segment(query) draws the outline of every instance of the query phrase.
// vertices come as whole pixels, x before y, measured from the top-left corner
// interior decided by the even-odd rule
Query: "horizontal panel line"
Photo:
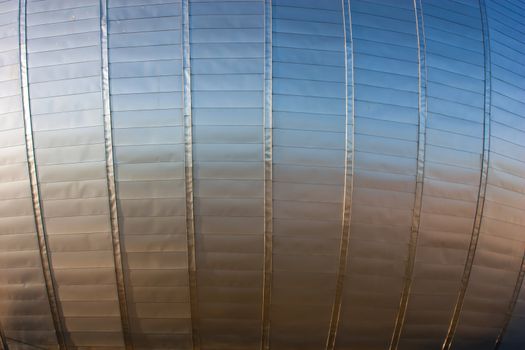
[[[87,7],[99,7],[95,5],[87,5],[89,6],[70,7],[61,8],[48,10],[44,11],[34,12],[28,11],[27,14],[28,19],[29,19],[34,15],[38,14],[47,13],[59,12],[68,11],[79,9],[83,9]],[[29,20],[27,21],[30,22]]]
[[[480,114],[482,117],[483,113],[483,107],[471,105],[461,102],[454,101],[439,97],[433,96],[430,92],[428,95],[428,99],[429,98],[436,100],[444,101],[452,103],[457,104],[468,107],[473,108],[480,111]]]
[[[113,47],[110,45],[108,50],[110,55],[112,51],[115,51],[129,49],[133,50],[136,49],[146,49],[162,47],[168,48],[173,47],[180,48],[181,44],[179,43],[172,43],[168,44],[153,44],[147,45],[129,46]],[[180,57],[178,56],[173,56],[176,57]]]
[[[275,13],[273,19],[274,23],[278,21],[285,21],[296,22],[306,24],[323,24],[335,26],[340,26],[341,24],[342,23],[337,23],[331,22],[308,19],[303,20],[301,19],[292,18],[278,17],[280,15],[276,14]],[[277,26],[274,24],[274,28],[275,27]]]
[[[283,46],[278,44],[278,42],[280,41],[276,41],[272,46],[273,49],[278,48],[284,48],[301,50],[308,51],[313,51],[317,53],[328,52],[333,53],[337,53],[343,55],[344,52],[341,50],[332,50],[316,48],[306,47]]]
[[[117,23],[129,21],[130,22],[137,20],[145,20],[149,19],[154,20],[170,18],[181,18],[181,15],[174,14],[171,14],[167,15],[159,15],[144,17],[127,17],[119,18],[115,19],[116,15],[111,16],[110,14],[108,17],[108,21],[111,27],[112,22],[117,22]],[[110,29],[109,34],[110,37],[113,32]],[[148,7],[155,6],[150,4]],[[181,31],[183,30],[179,29],[177,30]]]
[[[47,184],[59,184],[76,183],[88,181],[98,180],[102,180],[106,178],[104,176],[99,178],[97,177],[87,179],[75,180],[54,181],[44,181],[41,179],[40,178],[40,183],[44,185]]]
[[[399,34],[401,36],[408,36],[413,37],[414,41],[416,38],[415,30],[413,33],[404,32],[396,30],[384,28],[369,26],[371,25],[361,24],[353,24],[353,28],[362,28],[371,29],[379,32]],[[360,33],[356,34],[355,30],[354,32],[354,41],[359,42],[357,41],[364,40],[360,38]],[[414,49],[417,49],[417,46],[413,46]],[[364,39],[367,40],[369,39]]]
[[[49,116],[49,115],[53,116],[62,115],[66,113],[85,112],[91,112],[89,111],[96,112],[102,112],[102,108],[88,108],[86,109],[79,109],[67,110],[63,110],[59,112],[54,111],[56,112],[36,113],[32,113],[32,117],[42,118],[42,116]],[[62,128],[60,129],[52,129],[48,131],[55,130],[65,130],[69,128]],[[95,126],[103,126],[103,124],[98,124]],[[82,127],[80,128],[84,128],[86,127]],[[40,130],[35,130],[38,131]],[[45,131],[47,130],[42,130]]]
[[[28,47],[30,47],[31,46],[33,41],[39,41],[45,39],[47,39],[71,37],[79,36],[84,34],[97,33],[100,31],[96,30],[88,30],[90,31],[78,32],[74,32],[67,34],[61,34],[38,37],[36,37],[28,38]],[[51,50],[56,52],[61,51],[70,51],[78,47],[71,47],[69,48],[63,48],[59,49]],[[96,45],[92,46],[95,47],[99,48],[100,44]],[[78,20],[74,21],[77,22],[82,21],[84,20]],[[33,54],[29,54],[29,56],[36,54],[34,52]],[[97,18],[93,18],[94,20]],[[80,47],[78,48],[82,48],[84,47]]]
[[[339,14],[339,11],[335,9],[331,9],[319,7],[303,6],[295,6],[287,4],[285,5],[272,4],[272,7],[273,9],[282,8],[302,9],[307,10],[317,10],[325,12],[331,12],[335,15]]]
[[[431,11],[426,11],[425,16],[443,21],[453,24],[459,25],[459,26],[467,28],[470,30],[478,32],[481,31],[481,26],[479,27],[473,27],[465,23],[464,21],[458,22],[449,18],[441,16],[441,15],[430,12]],[[427,21],[428,24],[428,22],[432,23],[432,21]],[[438,28],[436,29],[440,29],[442,28]],[[482,41],[482,39],[479,40]]]
[[[519,159],[511,157],[508,156],[508,155],[497,152],[492,149],[490,150],[490,154],[494,154],[497,155],[502,158],[516,162],[518,162],[522,164],[523,165],[525,165],[525,161],[522,160],[524,159]],[[492,167],[494,166],[490,165],[491,168],[494,168]],[[493,161],[489,163],[493,163]],[[520,175],[519,177],[521,177]],[[525,178],[524,176],[523,178]]]

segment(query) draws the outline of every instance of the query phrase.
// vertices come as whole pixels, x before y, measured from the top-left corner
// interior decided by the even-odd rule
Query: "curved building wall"
[[[0,3],[0,349],[210,349],[468,350],[525,348],[524,326],[525,220],[525,2],[518,0],[325,0],[8,0]]]

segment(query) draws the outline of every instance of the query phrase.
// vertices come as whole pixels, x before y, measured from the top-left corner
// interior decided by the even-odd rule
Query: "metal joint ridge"
[[[196,255],[195,221],[194,214],[194,195],[193,172],[193,151],[192,108],[191,85],[191,67],[190,44],[189,5],[189,0],[182,0],[182,51],[183,57],[182,61],[183,67],[183,100],[185,160],[185,209],[187,248],[188,270],[192,333],[193,350],[200,350],[199,316],[197,298]]]
[[[263,278],[262,314],[261,349],[266,350],[270,349],[270,313],[272,281],[273,259],[273,139],[272,86],[272,0],[265,0],[264,9],[264,97],[263,105],[264,121],[263,133],[264,145],[264,255]]]
[[[345,154],[343,204],[342,229],[340,245],[339,259],[335,293],[327,339],[326,344],[326,350],[334,350],[335,344],[339,324],[343,294],[344,282],[346,274],[350,235],[350,229],[352,205],[354,166],[354,76],[353,53],[352,20],[350,4],[350,0],[342,0],[342,11],[344,31],[343,32],[344,39],[345,69],[345,99],[346,105],[345,112],[346,116],[345,129]]]
[[[108,199],[109,203],[111,232],[116,279],[117,291],[124,344],[126,349],[133,349],[132,343],[130,325],[125,286],[125,280],[122,260],[122,248],[120,238],[117,204],[115,171],[113,155],[112,126],[112,120],[110,104],[109,71],[108,38],[107,0],[100,0],[101,54],[102,78],[102,96],[105,146],[106,166],[106,170],[108,190]]]
[[[47,237],[43,215],[43,210],[41,206],[40,191],[38,180],[38,173],[36,164],[30,103],[27,51],[27,35],[26,26],[27,0],[20,0],[19,7],[19,49],[20,71],[22,98],[22,110],[24,122],[25,142],[33,209],[41,263],[46,290],[57,341],[60,349],[67,349],[67,345],[64,338],[63,325],[63,321],[58,301],[50,257],[48,253],[48,244]]]
[[[3,328],[1,322],[0,324],[0,349],[3,350],[9,350],[9,346],[7,342],[7,339],[4,333]]]
[[[413,0],[415,16],[418,53],[418,77],[419,93],[418,112],[419,116],[418,131],[417,158],[415,198],[412,217],[407,259],[405,271],[405,279],[400,301],[399,308],[389,349],[396,350],[398,346],[404,326],[409,299],[412,286],[420,223],[422,203],[425,159],[426,125],[427,115],[427,104],[426,97],[427,93],[426,54],[426,42],[424,28],[423,12],[421,0]]]

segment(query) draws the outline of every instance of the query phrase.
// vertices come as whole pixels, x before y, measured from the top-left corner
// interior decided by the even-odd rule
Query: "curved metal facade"
[[[525,2],[516,0],[62,0],[7,0],[0,3],[0,349],[115,349],[410,350],[525,349],[525,293],[523,285],[525,267]]]

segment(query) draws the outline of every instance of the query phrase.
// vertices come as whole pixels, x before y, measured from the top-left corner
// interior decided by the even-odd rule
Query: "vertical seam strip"
[[[0,322],[0,349],[5,350],[9,350],[9,347],[7,341],[7,337],[6,337],[1,324]]]
[[[350,234],[350,228],[352,204],[354,168],[354,81],[352,20],[350,4],[349,0],[342,0],[342,9],[344,32],[345,74],[345,100],[346,104],[345,137],[345,174],[344,178],[342,231],[340,245],[339,263],[336,284],[335,294],[327,340],[326,345],[326,350],[334,350],[339,323],[343,296],[343,291],[346,274]]]
[[[264,52],[264,130],[264,220],[264,255],[263,278],[262,315],[261,350],[269,350],[270,346],[270,312],[272,283],[273,261],[273,135],[272,76],[273,72],[272,59],[272,0],[265,0],[264,7],[264,35],[265,39]]]
[[[116,192],[115,174],[113,154],[112,127],[112,120],[110,104],[109,73],[108,36],[107,0],[101,0],[100,5],[101,20],[100,24],[101,30],[101,56],[102,78],[102,95],[105,145],[106,169],[108,188],[108,195],[110,214],[111,231],[117,290],[121,322],[125,348],[128,349],[133,349],[130,327],[129,315],[126,296],[124,271],[122,260],[122,247],[120,239]]]
[[[192,113],[191,84],[191,66],[190,45],[189,0],[182,0],[182,39],[183,61],[183,103],[184,125],[185,157],[185,184],[186,218],[187,251],[188,265],[188,271],[192,333],[193,350],[200,350],[199,314],[198,312],[197,295],[196,258],[195,220],[194,217],[194,199],[193,166]]]
[[[424,28],[423,13],[421,0],[414,0],[413,4],[415,13],[417,43],[418,45],[418,70],[419,96],[418,107],[419,113],[418,136],[416,182],[415,199],[412,218],[407,259],[405,273],[405,279],[398,312],[389,350],[397,350],[404,324],[413,280],[413,276],[419,231],[420,224],[423,190],[425,155],[425,145],[427,110],[427,103],[426,99],[427,91],[426,60],[426,42]]]
[[[490,143],[490,120],[491,98],[491,70],[490,45],[485,4],[484,0],[479,0],[483,39],[484,59],[484,114],[483,137],[483,148],[481,172],[476,212],[470,243],[461,282],[460,290],[456,302],[449,326],[442,348],[444,350],[450,349],[458,324],[470,278],[475,255],[479,238],[486,193],[488,174]]]
[[[27,0],[20,0],[19,13],[19,49],[21,86],[26,150],[34,215],[36,230],[38,241],[40,258],[42,267],[44,280],[57,341],[60,349],[68,349],[64,338],[63,323],[57,299],[55,282],[51,266],[50,257],[48,253],[48,245],[47,236],[43,219],[43,211],[41,207],[40,190],[38,182],[38,174],[36,164],[31,116],[28,76],[27,49],[26,17],[27,7]]]

